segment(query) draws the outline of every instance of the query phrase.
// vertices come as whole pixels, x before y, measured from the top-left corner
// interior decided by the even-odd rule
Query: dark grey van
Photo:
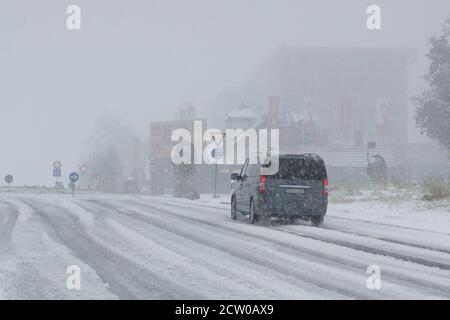
[[[232,174],[231,218],[236,220],[238,212],[248,216],[249,223],[254,224],[258,219],[267,222],[272,217],[286,218],[292,221],[299,218],[307,219],[317,226],[323,223],[328,204],[328,179],[325,164],[322,158],[314,154],[305,154],[301,155],[280,155],[277,159],[278,171],[270,174],[264,172],[269,172],[274,160],[269,160],[263,164],[250,164],[248,158],[239,173]]]

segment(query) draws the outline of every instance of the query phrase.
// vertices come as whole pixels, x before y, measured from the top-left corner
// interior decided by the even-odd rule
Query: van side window
[[[248,176],[252,177],[259,176],[260,174],[260,165],[258,164],[248,164],[247,173]]]

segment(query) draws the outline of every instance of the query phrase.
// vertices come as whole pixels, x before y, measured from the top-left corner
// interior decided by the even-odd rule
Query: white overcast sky
[[[0,7],[0,176],[10,173],[16,177],[17,184],[52,184],[51,165],[55,159],[63,161],[64,176],[77,165],[96,116],[104,110],[112,110],[134,125],[143,139],[147,136],[149,121],[171,118],[183,100],[193,101],[200,105],[212,98],[225,86],[240,84],[260,62],[281,45],[364,46],[417,48],[418,56],[413,75],[411,90],[418,91],[422,84],[417,80],[425,71],[426,38],[439,32],[445,19],[450,17],[450,0],[394,0],[383,1],[339,0],[157,0],[128,1],[1,0]],[[366,29],[366,7],[371,4],[378,4],[382,10],[382,31],[370,32]],[[73,32],[66,29],[66,7],[71,4],[80,5],[82,12],[82,30]],[[418,137],[411,133],[412,140]]]

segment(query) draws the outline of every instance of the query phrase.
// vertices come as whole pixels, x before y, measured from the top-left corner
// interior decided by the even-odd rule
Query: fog
[[[382,9],[382,31],[368,31],[366,27],[366,9],[373,1],[338,1],[262,0],[116,1],[43,1],[3,0],[0,5],[0,175],[14,174],[16,184],[52,184],[51,170],[54,159],[62,161],[64,178],[79,163],[95,124],[95,120],[106,109],[120,116],[125,123],[131,123],[142,139],[148,138],[150,121],[172,119],[184,101],[194,101],[199,114],[224,87],[238,85],[246,79],[260,62],[282,45],[297,46],[337,46],[414,48],[417,54],[409,79],[409,94],[419,93],[424,85],[420,77],[425,74],[427,63],[425,56],[427,39],[439,32],[450,11],[450,2],[445,0],[423,1],[375,1]],[[71,3],[81,7],[81,30],[69,31],[66,27],[66,9]],[[409,139],[414,142],[421,139],[411,120],[409,126]]]

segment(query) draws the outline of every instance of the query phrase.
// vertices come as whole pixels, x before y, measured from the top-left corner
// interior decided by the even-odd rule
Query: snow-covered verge
[[[363,220],[408,227],[443,232],[448,232],[450,229],[450,199],[432,200],[424,200],[423,188],[415,184],[401,186],[393,185],[362,189],[344,187],[332,189],[330,193],[330,202],[328,215],[331,216]]]
[[[450,203],[450,198],[438,200],[425,200],[428,191],[424,184],[412,183],[404,182],[406,183],[390,183],[377,185],[357,184],[346,184],[332,185],[330,188],[330,202],[341,203],[346,203],[356,201],[367,201],[378,200],[387,202],[404,201],[415,201],[419,200],[425,204],[436,206],[448,206]]]

